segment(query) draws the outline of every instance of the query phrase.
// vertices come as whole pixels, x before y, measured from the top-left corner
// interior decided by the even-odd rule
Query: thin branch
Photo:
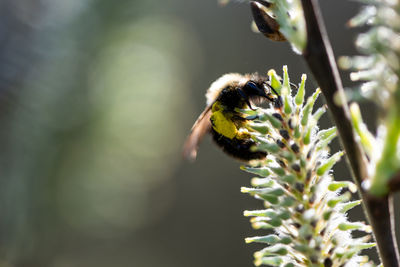
[[[394,193],[395,192],[400,191],[400,172],[397,173],[390,179],[388,184],[390,192]]]
[[[395,230],[395,226],[393,204],[393,199],[392,195],[387,196],[383,197],[376,197],[365,193],[364,197],[365,207],[368,211],[368,215],[370,219],[370,224],[373,229],[374,236],[376,241],[379,253],[381,259],[381,263],[386,267],[396,267],[400,266],[399,261],[399,253],[396,239]]]

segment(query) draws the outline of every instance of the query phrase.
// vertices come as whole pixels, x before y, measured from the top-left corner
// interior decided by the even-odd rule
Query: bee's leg
[[[283,106],[283,101],[281,96],[279,94],[278,96],[275,100],[274,98],[274,107],[279,109],[280,108]]]
[[[245,118],[247,120],[255,120],[259,119],[259,115],[252,115]]]
[[[233,115],[233,120],[245,122],[249,120],[255,120],[259,118],[259,116],[257,115],[253,115],[245,117],[243,117],[239,115]]]
[[[237,114],[238,115],[234,114],[232,119],[238,121],[247,121],[247,119]]]
[[[267,98],[270,102],[274,102],[276,100],[274,98],[267,96],[264,97]]]

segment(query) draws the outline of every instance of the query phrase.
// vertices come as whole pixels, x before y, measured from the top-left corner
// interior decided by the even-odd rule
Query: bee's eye
[[[251,81],[247,82],[246,85],[247,87],[256,91],[260,90],[259,89],[255,82]]]
[[[248,81],[245,85],[243,89],[245,89],[244,90],[248,96],[266,96],[266,94],[263,87],[258,86],[255,81]]]

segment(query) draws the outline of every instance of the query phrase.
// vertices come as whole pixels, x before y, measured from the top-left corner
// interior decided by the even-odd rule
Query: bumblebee
[[[251,119],[240,112],[240,109],[245,109],[249,108],[254,110],[253,105],[258,105],[265,102],[273,103],[276,108],[282,108],[282,99],[278,94],[270,85],[266,77],[261,76],[256,73],[243,75],[234,73],[224,75],[212,83],[206,94],[207,105],[194,124],[184,146],[183,156],[193,161],[197,155],[198,146],[203,137],[207,133],[211,133],[214,140],[227,154],[243,161],[248,161],[258,159],[264,159],[267,153],[259,151],[252,151],[251,149],[256,143],[251,137],[247,126]]]

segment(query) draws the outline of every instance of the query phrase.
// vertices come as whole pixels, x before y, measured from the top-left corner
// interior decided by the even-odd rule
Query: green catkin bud
[[[319,151],[325,149],[330,143],[337,135],[336,129],[334,126],[333,128],[326,130],[326,132],[322,134],[320,134],[324,131],[320,131],[320,132],[318,135],[320,141],[317,145],[316,150]]]
[[[317,175],[321,176],[327,172],[333,167],[336,162],[338,162],[343,154],[343,152],[338,152],[332,156],[323,164],[317,169]]]
[[[280,238],[276,235],[269,235],[265,236],[259,236],[247,238],[245,240],[246,243],[258,242],[259,243],[264,243],[272,245],[280,242]]]
[[[257,258],[254,263],[256,265],[254,266],[266,265],[275,266],[279,266],[283,263],[283,259],[280,257],[263,257],[261,258]]]
[[[306,126],[308,123],[308,119],[311,112],[311,107],[312,106],[308,105],[303,109],[302,119],[301,120],[301,124],[302,126]]]
[[[326,110],[326,107],[324,106],[320,108],[313,114],[313,118],[315,122],[316,124],[324,113],[325,115]]]
[[[292,108],[290,104],[289,106],[289,100],[287,96],[285,96],[284,107],[284,111],[286,115],[290,115],[292,112]]]
[[[301,123],[303,126],[306,126],[308,123],[309,116],[312,111],[314,105],[316,100],[320,93],[320,89],[318,88],[314,94],[309,98],[306,105],[303,110],[302,116]]]
[[[267,119],[272,125],[275,128],[280,128],[282,125],[281,121],[276,118],[275,117],[271,115],[266,113],[265,115]]]
[[[295,102],[297,106],[299,106],[303,105],[305,92],[305,82],[307,77],[304,73],[301,78],[301,82],[297,93],[295,97]]]
[[[351,209],[361,204],[361,200],[356,200],[358,201],[354,201],[345,203],[341,203],[340,206],[340,212],[345,213]]]
[[[284,168],[276,167],[270,167],[270,168],[272,171],[273,172],[277,175],[280,176],[284,176],[285,174],[285,170]]]
[[[338,225],[338,229],[342,231],[355,230],[367,232],[371,232],[371,227],[362,222],[355,222],[349,223],[351,222],[347,222],[345,223],[341,223]]]
[[[284,190],[281,188],[252,188],[242,187],[241,190],[242,193],[246,193],[262,195],[280,196],[281,196],[284,194]]]
[[[247,217],[252,216],[277,216],[276,213],[275,213],[271,210],[255,210],[253,211],[244,211],[243,215]]]
[[[256,147],[254,147],[254,151],[263,151],[271,153],[278,153],[276,152],[280,151],[280,147],[275,143],[271,143],[263,142],[261,144]]]
[[[306,145],[310,144],[311,140],[311,133],[312,129],[310,127],[306,132],[303,139],[303,143]]]
[[[356,132],[360,138],[360,142],[364,149],[370,157],[372,155],[374,147],[377,145],[375,139],[372,134],[368,130],[362,119],[361,114],[359,107],[356,103],[352,103],[350,107],[350,112],[352,121]]]
[[[267,248],[263,250],[263,256],[278,255],[283,256],[288,254],[288,250],[284,247],[280,245],[276,245],[276,246],[267,247]]]
[[[331,210],[327,209],[323,214],[323,218],[326,222],[327,221],[330,219],[333,212],[333,210]]]
[[[234,110],[239,113],[241,113],[245,115],[248,115],[250,117],[256,116],[258,113],[258,111],[257,110],[247,109],[243,109],[235,108]],[[252,119],[250,118],[246,117],[249,119]]]
[[[254,174],[258,175],[262,177],[268,177],[270,173],[271,172],[267,169],[269,168],[262,167],[256,168],[244,166],[239,167],[243,170],[248,172]]]
[[[327,258],[326,251],[333,251],[329,258],[332,266],[339,266],[343,264],[343,259],[352,260],[357,264],[366,259],[358,255],[360,248],[369,248],[369,244],[363,241],[354,242],[350,234],[342,235],[343,231],[350,232],[356,229],[363,231],[370,230],[364,224],[348,222],[345,212],[358,205],[360,201],[349,202],[351,195],[355,190],[355,185],[350,182],[337,182],[333,181],[331,170],[334,165],[342,156],[344,152],[338,152],[327,158],[328,145],[336,135],[336,127],[320,131],[317,126],[318,119],[327,111],[325,107],[320,108],[312,115],[312,110],[319,93],[318,89],[308,100],[304,100],[306,76],[303,76],[295,97],[291,96],[289,78],[285,67],[282,84],[274,71],[269,71],[270,83],[274,88],[281,88],[283,108],[279,110],[258,110],[260,121],[253,121],[254,125],[261,124],[269,129],[267,135],[264,128],[251,127],[255,131],[253,139],[257,142],[255,150],[262,150],[268,153],[267,159],[256,163],[259,167],[241,167],[245,170],[262,177],[250,180],[254,188],[243,187],[242,192],[247,193],[264,202],[265,209],[244,212],[244,216],[251,217],[250,221],[253,229],[273,229],[276,234],[246,238],[246,243],[261,243],[268,246],[255,254],[255,265],[286,266],[323,266]],[[277,119],[270,114],[274,112],[281,116],[282,120]],[[342,195],[338,195],[343,188],[350,189]],[[337,253],[341,248],[344,253]],[[331,238],[324,238],[329,234]]]
[[[342,181],[340,182],[331,182],[328,187],[329,190],[332,191],[337,191],[339,189],[343,188],[347,188],[353,193],[355,193],[357,189],[355,184],[351,182],[347,181]]]
[[[340,196],[330,199],[327,203],[328,207],[333,208],[338,204],[349,200],[351,197],[351,196],[350,192],[346,192],[346,193]]]
[[[288,96],[291,96],[291,88],[288,74],[287,65],[283,66],[283,71],[284,75],[283,82],[283,88],[281,92],[282,96],[286,97],[285,102],[289,102],[287,104],[285,103],[283,104],[287,105],[291,110],[290,104],[288,98]],[[291,113],[286,113],[289,114]]]
[[[333,138],[329,140],[332,140],[336,135],[336,127],[332,127],[332,128],[324,130],[319,131],[318,135],[318,139],[322,140],[323,141],[324,141],[329,138]]]
[[[281,93],[282,83],[281,85],[280,79],[277,75],[275,71],[276,70],[270,70],[268,73],[270,81],[270,84],[277,92],[279,94]]]
[[[372,19],[376,15],[377,11],[375,7],[371,6],[367,6],[363,8],[358,15],[351,19],[348,23],[348,25],[352,27],[361,26],[365,24]]]
[[[256,195],[260,198],[273,205],[275,205],[279,203],[279,201],[278,197],[270,195]]]
[[[285,208],[294,206],[296,203],[296,199],[292,197],[284,197],[281,203],[282,207],[286,207]]]
[[[254,124],[250,126],[251,129],[255,131],[260,133],[261,135],[265,135],[269,133],[269,127],[265,125],[254,125]]]
[[[269,178],[252,178],[251,181],[251,185],[256,187],[260,186],[261,187],[269,187],[273,185],[274,183],[274,181]]]
[[[298,125],[295,129],[294,136],[296,139],[299,139],[301,135],[300,129]]]
[[[288,151],[284,150],[286,151],[281,151],[280,155],[289,162],[293,162],[295,160],[295,156],[292,152]]]

